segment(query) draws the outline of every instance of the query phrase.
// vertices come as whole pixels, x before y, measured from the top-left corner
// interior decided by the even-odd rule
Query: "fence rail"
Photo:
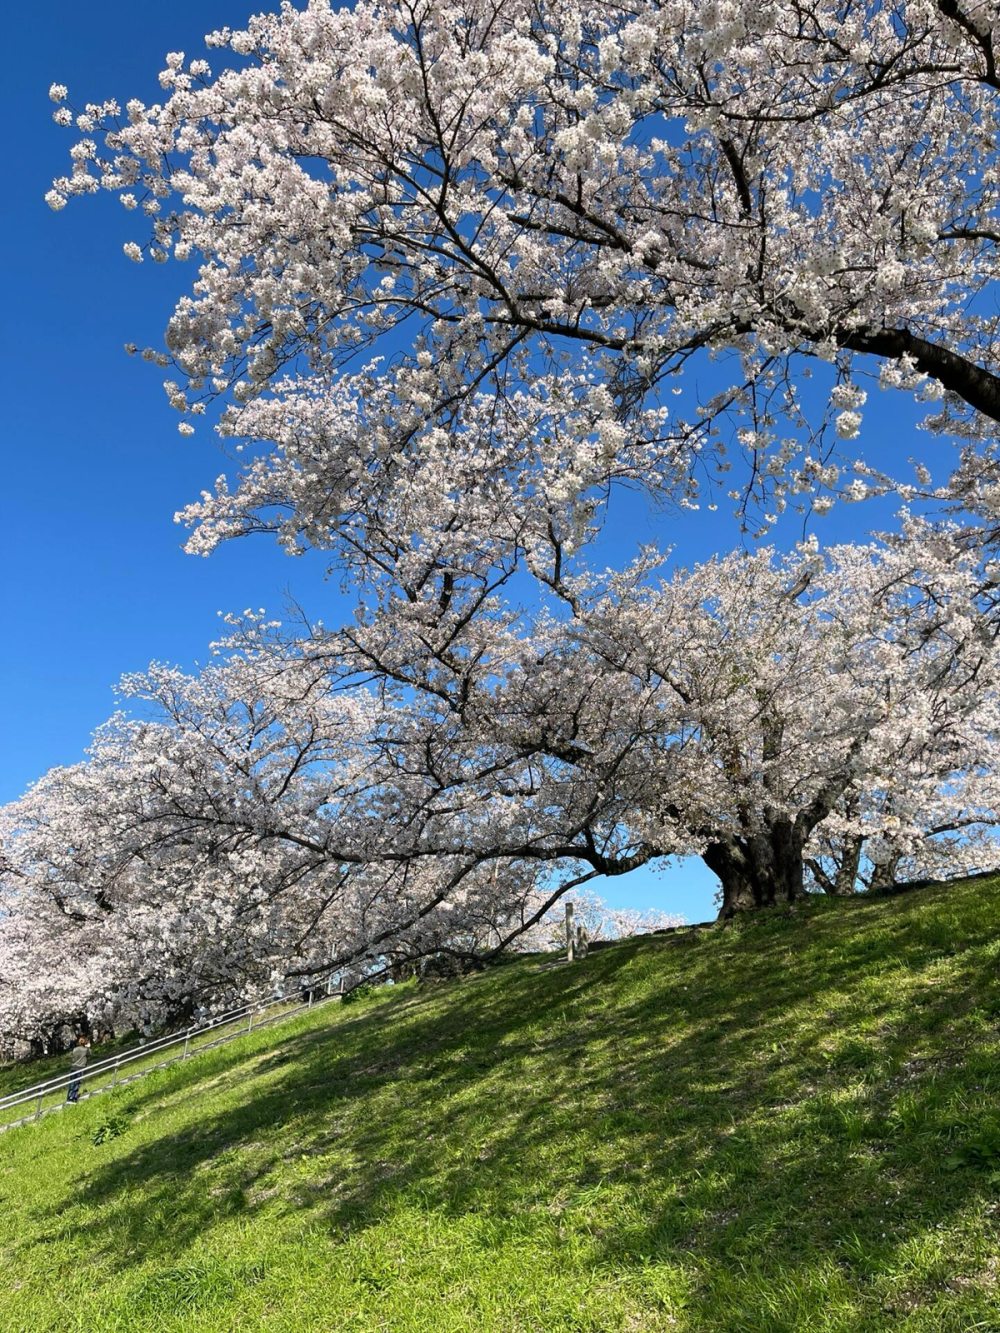
[[[283,996],[260,1004],[248,1004],[181,1031],[146,1042],[99,1061],[0,1097],[0,1133],[61,1109],[76,1099],[69,1096],[72,1084],[81,1100],[129,1083],[154,1071],[226,1043],[248,1033],[310,1009],[316,1004],[341,998],[341,992],[333,990],[332,978],[323,991],[309,988],[307,1000],[293,1001]]]

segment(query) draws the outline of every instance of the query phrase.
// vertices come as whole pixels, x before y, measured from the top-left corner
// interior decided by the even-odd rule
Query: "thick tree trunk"
[[[857,882],[864,839],[856,835],[845,842],[842,858],[838,867],[831,891],[835,896],[849,896],[854,894]]]
[[[898,855],[894,855],[884,862],[878,863],[874,866],[869,886],[871,891],[886,891],[891,889],[896,885],[899,865],[902,858]]]
[[[722,883],[722,904],[718,919],[723,920],[771,906],[790,904],[803,896],[803,840],[789,820],[779,820],[751,837],[727,839],[707,846],[702,858]]]

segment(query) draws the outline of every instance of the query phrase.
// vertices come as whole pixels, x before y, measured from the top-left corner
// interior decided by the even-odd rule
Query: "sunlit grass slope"
[[[372,1001],[312,1013],[0,1138],[0,1329],[196,1333],[200,1330],[363,1333],[711,1331],[1000,1330],[1000,880],[876,901],[824,902],[744,927],[622,943],[570,968],[533,957],[460,982],[388,988]]]

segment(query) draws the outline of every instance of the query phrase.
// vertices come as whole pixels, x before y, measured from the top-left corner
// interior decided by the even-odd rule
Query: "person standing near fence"
[[[71,1069],[74,1075],[68,1085],[66,1099],[67,1103],[77,1103],[82,1079],[82,1072],[87,1065],[89,1054],[89,1042],[86,1038],[81,1036],[72,1051],[70,1059]]]

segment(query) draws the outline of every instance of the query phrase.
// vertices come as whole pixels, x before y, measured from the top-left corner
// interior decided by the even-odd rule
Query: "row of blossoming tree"
[[[185,511],[195,553],[255,532],[328,553],[359,591],[356,619],[338,630],[235,619],[213,665],[195,677],[159,665],[123,683],[143,720],[122,713],[100,731],[87,762],[49,774],[6,813],[0,1028],[29,1032],[47,1004],[169,1017],[206,995],[444,950],[482,957],[536,925],[566,889],[670,855],[700,855],[719,877],[724,918],[801,896],[994,864],[997,802],[1000,380],[992,295],[1000,236],[996,145],[1000,100],[991,5],[944,0],[858,6],[851,0],[714,1],[425,0],[335,11],[318,0],[210,36],[226,68],[169,54],[161,102],[73,106],[54,84],[55,120],[84,134],[47,201],[109,190],[149,231],[125,247],[133,261],[197,258],[197,275],[148,360],[170,369],[165,388],[187,434],[212,417],[246,462]],[[740,530],[760,537],[786,513],[896,492],[908,504],[895,530],[864,545],[729,554],[690,568],[644,550],[623,568],[599,571],[592,544],[618,488],[637,489],[665,509],[734,502]],[[925,402],[930,457],[905,481],[852,454],[870,386]]]
[[[145,1013],[148,1021],[183,1014],[196,999],[267,985],[278,976],[312,977],[442,953],[481,959],[511,944],[568,889],[675,854],[701,856],[720,879],[723,916],[797,900],[810,877],[827,892],[853,892],[863,862],[884,882],[1000,863],[991,832],[998,806],[999,660],[987,613],[995,588],[943,530],[915,522],[884,546],[834,548],[825,558],[809,545],[791,557],[733,555],[656,579],[648,560],[602,580],[574,575],[563,588],[572,614],[516,613],[499,600],[472,615],[408,603],[346,629],[288,636],[258,616],[236,621],[215,662],[196,676],[158,665],[123,682],[126,696],[142,703],[143,721],[118,714],[99,733],[87,762],[51,772],[6,811],[4,1025],[27,1036],[34,1021],[75,1009]]]

